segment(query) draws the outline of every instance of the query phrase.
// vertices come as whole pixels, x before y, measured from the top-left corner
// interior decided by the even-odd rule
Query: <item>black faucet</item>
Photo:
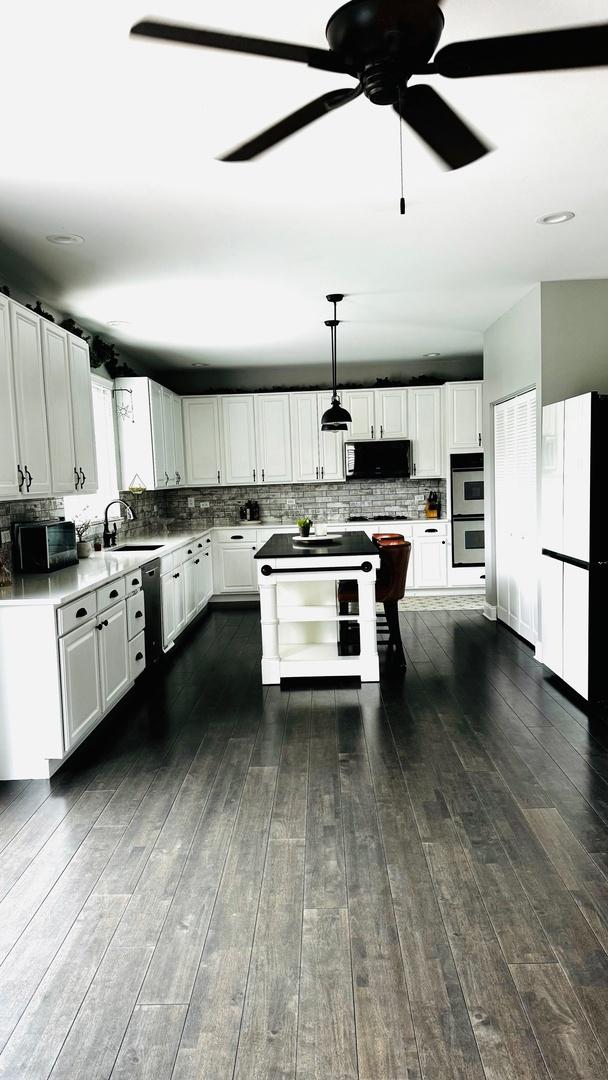
[[[115,521],[113,531],[109,530],[108,512],[111,506],[115,504],[123,504],[128,510],[132,520],[136,520],[136,514],[132,507],[123,499],[114,499],[106,506],[104,516],[103,545],[104,549],[116,545],[117,531],[117,526]]]

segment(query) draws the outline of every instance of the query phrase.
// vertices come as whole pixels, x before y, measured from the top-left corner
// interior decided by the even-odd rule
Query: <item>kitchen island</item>
[[[380,561],[378,549],[363,530],[331,535],[308,543],[295,536],[276,533],[255,553],[260,600],[262,643],[262,683],[279,684],[282,678],[358,677],[363,681],[379,681],[379,669],[376,630],[375,580]],[[337,592],[338,580],[356,581],[359,597],[358,614],[339,615]],[[340,622],[358,623],[359,651],[354,655],[340,646]]]

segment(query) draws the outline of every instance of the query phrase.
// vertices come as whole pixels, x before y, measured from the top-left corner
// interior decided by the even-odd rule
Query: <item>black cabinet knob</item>
[[[140,652],[138,652],[135,657],[136,662],[143,660],[143,654]]]
[[[76,614],[76,618],[81,618],[86,616],[87,612],[86,608],[82,607],[77,610]]]
[[[117,589],[113,589],[109,594],[109,598],[112,599],[117,598],[119,594]]]

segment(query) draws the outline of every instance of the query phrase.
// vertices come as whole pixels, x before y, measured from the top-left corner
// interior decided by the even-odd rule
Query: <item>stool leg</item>
[[[384,609],[390,635],[388,648],[394,647],[396,659],[400,667],[404,670],[407,668],[401,637],[398,613],[398,601],[384,601]]]

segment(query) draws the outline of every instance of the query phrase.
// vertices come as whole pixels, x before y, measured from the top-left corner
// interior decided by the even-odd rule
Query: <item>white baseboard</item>
[[[497,621],[497,609],[496,605],[492,605],[484,601],[483,612],[483,616],[490,621]]]

